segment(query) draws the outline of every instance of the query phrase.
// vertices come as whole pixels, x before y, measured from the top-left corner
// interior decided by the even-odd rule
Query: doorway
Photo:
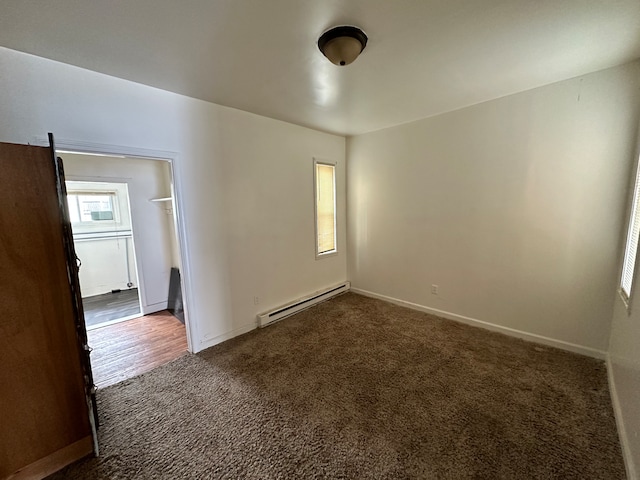
[[[141,308],[138,290],[138,277],[135,259],[134,237],[131,218],[127,183],[72,181],[66,181],[68,206],[76,253],[80,263],[79,275],[85,322],[88,331],[141,316]]]
[[[171,163],[167,160],[116,155],[58,151],[64,163],[69,207],[77,255],[82,263],[80,267],[80,280],[95,384],[101,388],[142,373],[188,352],[188,316],[182,299],[184,286],[181,281],[182,264],[178,222],[175,214],[176,202]]]

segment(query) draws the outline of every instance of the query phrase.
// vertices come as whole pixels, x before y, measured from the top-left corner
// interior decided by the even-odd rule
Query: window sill
[[[617,291],[620,298],[624,305],[628,315],[632,314],[631,313],[631,309],[630,298],[625,294],[621,288],[617,288],[619,289]]]
[[[319,260],[324,258],[336,256],[338,255],[338,250],[334,251],[318,254],[316,252],[316,260]]]

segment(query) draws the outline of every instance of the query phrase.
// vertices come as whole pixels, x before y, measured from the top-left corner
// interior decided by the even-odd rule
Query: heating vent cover
[[[272,310],[258,315],[258,326],[263,327],[285,318],[340,294],[347,292],[350,288],[350,282],[346,282],[317,292],[313,294],[276,308]]]

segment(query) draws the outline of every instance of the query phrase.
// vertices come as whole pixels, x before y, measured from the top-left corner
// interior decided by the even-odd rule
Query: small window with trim
[[[115,200],[116,192],[97,191],[93,192],[76,192],[72,191],[67,194],[71,223],[91,223],[105,221],[109,221],[113,222],[118,220]]]
[[[315,159],[314,160],[315,225],[316,235],[316,258],[320,258],[332,255],[337,253],[336,210],[336,163]]]
[[[632,292],[634,275],[640,232],[640,210],[639,206],[640,186],[640,166],[638,166],[636,175],[628,227],[627,235],[624,252],[623,266],[622,271],[619,292],[628,310],[630,307],[630,301]]]

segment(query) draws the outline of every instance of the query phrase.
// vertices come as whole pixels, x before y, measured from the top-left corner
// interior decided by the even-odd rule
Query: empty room
[[[636,264],[639,237],[640,5],[637,0],[531,1],[252,0],[97,2],[8,0],[0,5],[0,117],[2,310],[0,348],[0,479],[226,478],[527,479],[636,479],[640,470],[640,308],[635,301],[640,278]],[[180,352],[138,345],[136,352],[152,352],[153,367],[100,365],[92,330],[88,335],[82,300],[131,288],[143,333],[154,332],[172,294],[180,298]],[[79,261],[88,239],[111,221],[121,265],[102,256],[92,267]],[[87,278],[117,267],[126,275],[107,291],[89,289]],[[139,166],[155,162],[162,167],[162,189]],[[119,357],[131,348],[110,336],[101,342]],[[158,232],[144,226],[158,216],[168,238],[160,249]],[[116,194],[128,184],[131,203],[115,211]],[[170,277],[179,270],[179,283],[170,288]],[[108,369],[109,382],[95,378]]]

